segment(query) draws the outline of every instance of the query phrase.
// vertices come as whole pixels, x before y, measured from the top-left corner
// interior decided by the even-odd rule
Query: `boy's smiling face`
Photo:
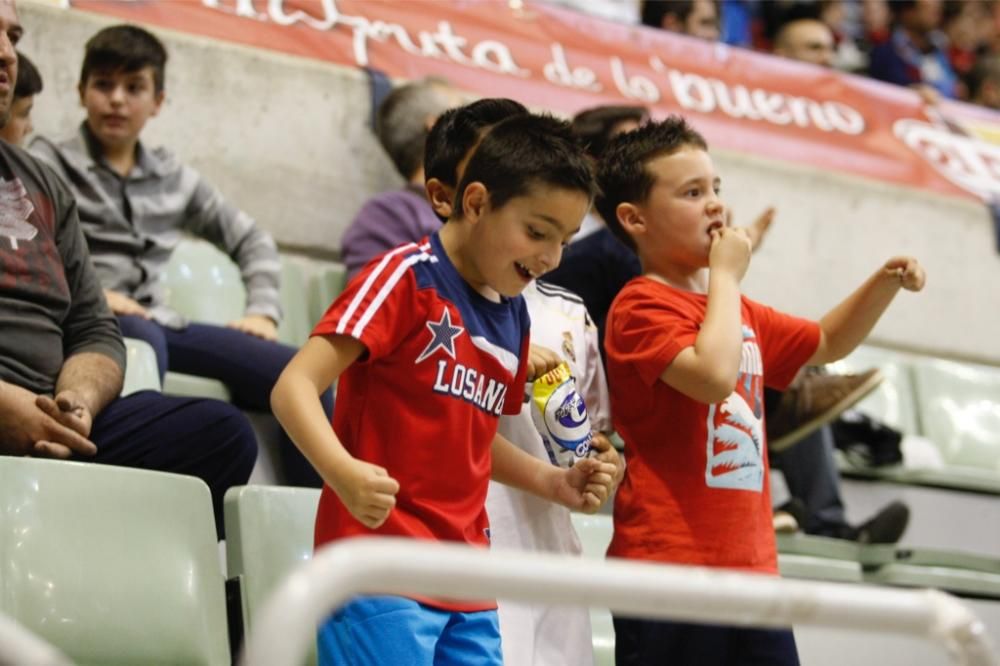
[[[654,177],[654,183],[645,201],[637,204],[624,203],[619,206],[619,219],[635,241],[641,256],[655,271],[655,264],[666,264],[686,270],[695,270],[707,267],[712,243],[712,232],[726,225],[725,207],[718,195],[721,181],[707,152],[698,147],[688,146],[670,154],[660,156],[648,162],[644,168]]]
[[[557,267],[560,261],[563,247],[577,231],[591,204],[585,192],[543,185],[532,187],[527,194],[513,198],[496,211],[489,206],[487,192],[480,183],[472,183],[466,188],[464,200],[465,218],[473,222],[467,264],[463,276],[474,288],[487,295],[492,291],[506,297],[516,297],[532,280]]]
[[[79,90],[81,102],[87,113],[87,124],[104,148],[127,146],[136,142],[146,122],[157,114],[163,101],[164,94],[155,90],[153,67],[147,66],[133,72],[117,71],[96,71],[91,73]]]

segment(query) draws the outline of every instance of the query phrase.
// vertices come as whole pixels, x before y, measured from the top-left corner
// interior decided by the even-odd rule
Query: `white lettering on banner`
[[[674,97],[683,109],[703,113],[710,113],[716,110],[736,119],[762,120],[777,125],[795,124],[800,127],[814,127],[824,132],[839,132],[851,135],[861,134],[865,129],[864,117],[850,106],[834,101],[822,102],[802,97],[792,97],[759,89],[748,90],[744,85],[730,85],[720,80],[667,68],[658,61],[651,61],[651,65],[658,69],[663,68],[666,72]]]
[[[571,69],[561,44],[555,43],[550,46],[552,60],[543,67],[543,74],[547,80],[557,85],[596,92],[603,90],[603,86],[597,82],[597,77],[594,71],[586,67],[580,66]]]
[[[449,21],[440,21],[435,32],[419,31],[415,39],[401,24],[340,13],[336,0],[319,0],[322,17],[315,16],[301,9],[286,10],[286,0],[227,0],[201,0],[205,7],[260,21],[269,21],[284,26],[303,24],[318,31],[331,31],[341,26],[352,30],[353,57],[359,67],[369,64],[368,46],[372,42],[386,43],[393,42],[406,53],[417,56],[449,60],[458,64],[522,78],[530,77],[532,72],[518,65],[510,48],[498,40],[483,40],[470,46],[469,39],[457,34]],[[704,113],[719,112],[732,118],[817,129],[825,133],[862,134],[866,128],[865,118],[856,109],[837,101],[821,101],[748,87],[667,67],[657,55],[649,57],[649,64],[654,72],[664,75],[675,100],[683,110]],[[595,70],[582,66],[572,67],[564,47],[559,42],[550,44],[551,61],[543,66],[542,74],[547,81],[559,86],[599,93],[604,89]],[[621,58],[612,55],[608,62],[612,79],[619,94],[628,99],[651,105],[659,103],[663,94],[655,81],[644,74],[630,74]],[[266,2],[267,12],[257,12],[257,3]],[[728,49],[717,52],[728,57]],[[379,7],[378,2],[366,6]]]
[[[988,201],[1000,199],[1000,146],[954,133],[948,129],[913,119],[900,119],[893,124],[893,132],[902,142],[928,162],[943,176],[956,185]]]
[[[320,0],[322,19],[300,9],[285,11],[285,0],[267,0],[267,13],[258,12],[254,0],[235,0],[235,9],[224,6],[221,0],[202,0],[203,6],[244,17],[273,22],[279,25],[288,26],[300,23],[319,31],[330,31],[340,26],[349,27],[352,32],[353,55],[357,66],[368,66],[368,45],[370,41],[384,43],[392,40],[407,53],[425,57],[446,58],[463,65],[476,67],[497,73],[525,78],[531,75],[530,71],[518,66],[509,48],[500,41],[485,40],[472,46],[470,55],[466,55],[467,39],[455,33],[449,21],[440,21],[436,32],[419,31],[415,42],[404,26],[341,13],[335,0]]]
[[[624,64],[618,57],[611,57],[610,62],[613,79],[620,93],[627,98],[639,100],[646,103],[652,104],[659,101],[661,94],[655,83],[646,77],[639,75],[629,77],[625,71]]]

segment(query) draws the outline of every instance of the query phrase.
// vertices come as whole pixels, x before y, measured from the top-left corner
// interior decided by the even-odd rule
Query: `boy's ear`
[[[159,112],[165,99],[165,90],[161,90],[155,93],[154,97],[155,107],[153,112],[150,117],[156,116]]]
[[[639,208],[634,204],[627,202],[623,202],[618,205],[616,209],[616,215],[619,222],[625,231],[631,236],[642,234],[645,230],[645,221]]]
[[[446,219],[450,218],[453,208],[454,192],[452,188],[436,178],[429,178],[425,184],[425,189],[427,196],[432,208],[436,214]]]
[[[463,218],[474,223],[478,221],[487,211],[489,204],[489,193],[485,186],[478,180],[467,185],[463,193],[462,202]]]

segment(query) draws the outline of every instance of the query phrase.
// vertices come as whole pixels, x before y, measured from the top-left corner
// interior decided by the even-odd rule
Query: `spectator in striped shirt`
[[[281,312],[279,297],[280,260],[273,239],[246,214],[230,204],[206,180],[164,148],[147,148],[139,139],[146,122],[160,111],[164,98],[166,48],[153,34],[134,25],[118,25],[102,29],[87,42],[78,89],[87,117],[73,136],[57,142],[40,137],[31,144],[35,154],[55,167],[77,198],[82,227],[108,302],[126,336],[146,340],[155,349],[161,378],[170,370],[221,380],[231,390],[234,404],[249,410],[269,410],[269,391],[296,350],[276,341]],[[161,275],[174,249],[186,233],[201,237],[220,247],[238,264],[247,293],[245,315],[224,327],[190,322],[167,306]],[[285,480],[288,484],[320,486],[320,478],[284,434],[280,441]],[[332,395],[328,390],[322,398],[327,415],[332,412]]]

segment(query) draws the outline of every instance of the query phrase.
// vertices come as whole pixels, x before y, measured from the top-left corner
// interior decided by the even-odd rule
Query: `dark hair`
[[[17,52],[18,66],[18,70],[14,92],[14,98],[19,99],[35,95],[41,92],[43,88],[43,82],[39,72],[32,62],[22,52]]]
[[[423,164],[425,140],[428,134],[427,117],[436,118],[450,106],[450,100],[442,90],[448,83],[441,78],[427,78],[402,85],[392,90],[378,107],[376,115],[375,132],[380,142],[401,175],[407,180],[411,179]]]
[[[623,202],[640,203],[645,201],[656,179],[646,168],[647,163],[658,157],[671,154],[689,146],[707,150],[707,143],[701,134],[692,128],[682,116],[671,116],[660,122],[650,122],[632,131],[620,134],[611,140],[599,165],[597,179],[600,190],[596,200],[596,207],[610,230],[628,247],[635,250],[635,243],[622,227],[617,217],[616,208]]]
[[[970,98],[974,103],[979,96],[983,87],[987,82],[991,82],[995,85],[1000,85],[1000,56],[992,55],[979,57],[967,78],[967,82],[969,89]]]
[[[160,93],[164,90],[165,67],[167,60],[167,52],[164,46],[153,34],[138,26],[127,24],[120,24],[102,29],[87,41],[79,82],[82,87],[94,72],[119,72],[134,73],[148,66],[152,67],[155,93]]]
[[[447,110],[440,115],[428,134],[425,144],[424,161],[425,179],[436,178],[443,183],[454,187],[457,183],[459,165],[468,152],[476,145],[485,129],[510,117],[528,112],[525,106],[513,100],[504,98],[484,98],[463,106]]]
[[[657,28],[662,28],[663,19],[667,15],[674,15],[681,24],[686,22],[695,7],[695,0],[645,0],[642,5],[641,14],[641,24]],[[715,6],[718,14],[718,0],[711,0]]]
[[[634,121],[640,124],[649,118],[648,110],[640,106],[613,106],[609,105],[594,107],[580,112],[572,119],[572,129],[591,157],[599,160],[612,136],[613,129],[619,124],[626,121]]]
[[[520,114],[499,122],[485,134],[469,161],[456,194],[452,215],[459,218],[462,214],[462,198],[469,183],[481,182],[488,192],[490,205],[495,211],[513,199],[526,194],[534,187],[547,186],[579,191],[592,200],[595,192],[595,182],[589,159],[573,135],[569,123],[548,115]]]

